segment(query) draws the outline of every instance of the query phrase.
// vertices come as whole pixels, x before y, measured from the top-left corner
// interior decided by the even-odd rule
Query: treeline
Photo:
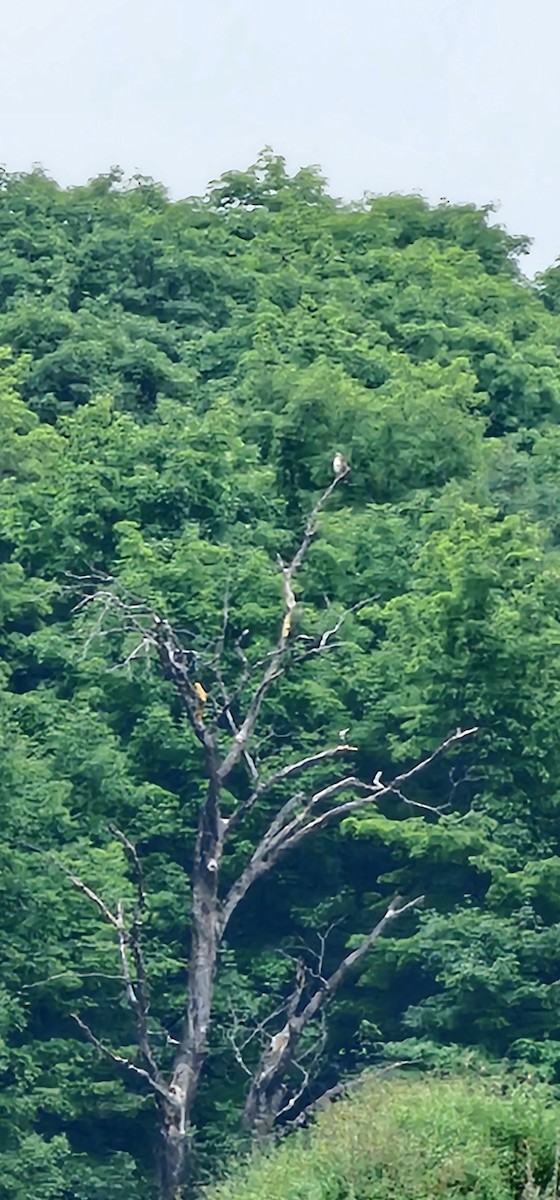
[[[267,658],[283,611],[277,556],[288,562],[339,449],[352,468],[324,511],[296,587],[293,637],[308,645],[347,612],[335,650],[285,674],[267,698],[254,755],[271,768],[321,749],[347,729],[361,778],[385,777],[423,756],[457,727],[478,726],[479,733],[421,777],[414,810],[396,797],[330,826],[289,856],[240,905],[221,951],[208,1053],[195,1113],[201,1174],[214,1172],[241,1143],[239,1121],[246,1085],[240,1046],[250,1069],[292,990],[296,959],[326,974],[373,925],[393,896],[427,895],[422,915],[409,916],[373,949],[358,978],[342,987],[309,1048],[318,1091],[391,1056],[442,1067],[493,1061],[556,1081],[560,1067],[560,853],[558,823],[560,760],[560,272],[556,267],[530,285],[518,268],[525,244],[489,222],[490,211],[390,195],[350,206],[333,201],[316,170],[287,176],[282,159],[266,153],[249,172],[227,174],[202,198],[173,203],[153,180],[107,176],[65,191],[41,173],[2,177],[0,195],[0,576],[2,753],[0,863],[0,1168],[7,1200],[113,1200],[153,1196],[154,1100],[81,1035],[74,1013],[114,1052],[137,1061],[137,1036],[123,989],[114,930],[69,876],[84,882],[112,910],[137,903],[135,867],[115,827],[137,848],[145,896],[142,926],[150,996],[149,1033],[162,1061],[171,1061],[183,1013],[190,940],[190,876],[204,774],[198,747],[178,698],[131,622],[83,601],[95,584],[167,619],[200,660],[223,633],[225,596],[231,643],[252,663]],[[225,887],[242,869],[269,810],[258,804],[232,837],[223,865]],[[247,793],[242,772],[228,783],[231,812]]]

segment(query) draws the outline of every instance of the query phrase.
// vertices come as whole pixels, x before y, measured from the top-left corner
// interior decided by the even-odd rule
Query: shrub
[[[560,1113],[552,1092],[544,1086],[458,1078],[397,1078],[368,1081],[354,1096],[333,1106],[319,1118],[314,1129],[296,1133],[270,1152],[254,1154],[248,1162],[238,1165],[225,1181],[206,1192],[207,1200],[437,1200],[441,1197],[463,1197],[472,1200],[534,1200],[558,1197],[557,1143],[560,1126]]]

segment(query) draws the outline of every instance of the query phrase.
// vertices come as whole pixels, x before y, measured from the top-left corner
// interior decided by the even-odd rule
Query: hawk
[[[341,453],[337,451],[334,456],[332,466],[335,477],[339,477],[345,474],[349,470],[346,458]]]

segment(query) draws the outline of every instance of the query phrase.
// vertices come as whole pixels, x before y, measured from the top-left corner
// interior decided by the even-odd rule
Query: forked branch
[[[123,901],[118,901],[116,915],[112,912],[99,895],[79,878],[60,864],[73,886],[92,902],[116,931],[118,953],[121,970],[121,978],[127,999],[135,1018],[138,1047],[146,1065],[146,1071],[111,1051],[97,1040],[90,1029],[77,1017],[73,1017],[83,1030],[88,1032],[89,1040],[108,1057],[132,1070],[147,1076],[165,1095],[161,1074],[152,1049],[148,1027],[149,995],[147,976],[141,943],[141,913],[145,902],[141,867],[135,847],[120,830],[113,828],[114,833],[125,847],[134,864],[137,875],[137,907],[130,929],[126,925]],[[135,966],[135,979],[132,975],[129,961],[129,951]]]
[[[233,913],[252,885],[272,868],[285,853],[294,848],[310,835],[334,821],[392,794],[396,794],[410,806],[425,810],[430,807],[405,796],[402,790],[405,784],[422,772],[447,750],[476,732],[476,727],[465,730],[458,729],[429,754],[384,785],[380,771],[369,785],[354,775],[346,776],[305,797],[305,793],[297,791],[280,807],[250,858],[248,864],[231,887],[224,900],[220,915],[220,933],[222,936]],[[293,764],[292,774],[297,774],[308,765],[350,750],[352,747],[342,746]],[[323,805],[339,796],[353,793],[358,795],[320,811]],[[289,778],[291,769],[286,766],[269,781]],[[438,808],[429,808],[434,814],[439,815]]]
[[[311,997],[300,1010],[289,1014],[283,1028],[271,1038],[262,1055],[252,1081],[247,1098],[244,1118],[246,1127],[261,1133],[270,1132],[281,1113],[290,1110],[293,1106],[291,1101],[285,1102],[289,1092],[287,1074],[296,1061],[297,1052],[302,1036],[309,1025],[325,1007],[349,974],[355,969],[392,922],[423,903],[423,897],[419,896],[404,904],[398,897],[390,904],[382,917],[355,950],[349,952],[330,976],[321,981]]]
[[[91,1044],[95,1047],[102,1056],[106,1058],[119,1068],[141,1079],[156,1094],[169,1103],[169,1097],[168,1090],[146,1070],[138,1066],[131,1060],[115,1052],[97,1038],[88,1025],[76,1014],[72,1012],[71,1017]]]

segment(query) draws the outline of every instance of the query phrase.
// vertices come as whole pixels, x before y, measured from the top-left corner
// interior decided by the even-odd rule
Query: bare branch
[[[222,623],[221,630],[216,642],[215,647],[213,665],[220,666],[223,657],[226,639],[229,623],[230,606],[229,601],[229,584],[225,588],[222,615]]]
[[[57,865],[69,879],[75,888],[87,897],[99,910],[108,922],[118,931],[119,929],[119,918],[113,914],[98,894],[96,893],[78,877],[76,876],[57,858]]]
[[[341,1097],[345,1097],[353,1086],[359,1086],[362,1082],[361,1076],[356,1079],[341,1081],[324,1091],[315,1099],[308,1104],[292,1119],[280,1127],[279,1132],[284,1135],[306,1124],[311,1119]],[[284,1115],[287,1109],[283,1109],[279,1115]]]
[[[127,854],[133,865],[134,871],[134,876],[137,888],[138,904],[137,906],[140,913],[145,909],[145,897],[142,868],[135,845],[130,840],[123,831],[109,821],[108,826],[111,832],[123,846]]]
[[[218,715],[218,721],[220,716],[224,716],[235,739],[238,735],[239,731],[234,719],[231,709],[233,701],[228,693],[222,675],[219,661],[215,666],[215,673],[222,697],[223,703],[221,710]],[[254,783],[259,777],[259,773],[252,755],[244,748],[242,755],[248,769],[249,774]]]
[[[123,661],[111,669],[114,671],[129,667],[132,662],[142,656],[148,658],[153,647],[153,643],[151,639],[148,635],[144,635],[141,640],[126,657]]]
[[[304,1094],[310,1083],[310,1071],[304,1067],[302,1063],[294,1059],[291,1065],[301,1072],[302,1076],[302,1082],[299,1088],[284,1106],[279,1109],[276,1115],[276,1120],[286,1116],[295,1106]]]
[[[354,969],[376,941],[380,938],[390,923],[423,903],[425,897],[421,895],[403,904],[399,903],[398,897],[389,905],[383,916],[372,930],[362,941],[359,946],[347,955],[327,980],[323,987],[317,990],[299,1018],[302,1030],[309,1022],[325,1001],[336,992],[344,978]]]
[[[76,1014],[72,1012],[71,1017],[82,1031],[90,1043],[106,1058],[121,1069],[123,1069],[140,1078],[158,1095],[169,1102],[168,1090],[157,1080],[152,1077],[147,1070],[139,1067],[129,1059],[114,1052],[96,1037],[88,1025]]]
[[[121,978],[124,985],[128,1001],[135,1015],[137,1027],[139,1048],[149,1069],[150,1078],[160,1081],[160,1073],[151,1048],[147,1023],[149,1008],[147,979],[140,939],[141,913],[144,903],[144,895],[141,868],[135,847],[121,831],[113,827],[113,831],[126,849],[134,864],[137,877],[138,900],[137,909],[131,929],[126,930],[123,902],[119,901],[116,915],[112,912],[98,894],[59,862],[60,867],[75,887],[95,905],[116,931],[119,958],[122,972]],[[136,979],[132,980],[127,954],[127,949],[131,950],[136,970]]]
[[[70,967],[65,970],[50,975],[27,984],[22,984],[18,995],[25,991],[44,986],[54,981],[65,978],[70,977],[80,980],[88,978],[96,978],[115,981],[122,983],[124,982],[122,974],[115,974],[99,971],[80,971],[74,968]]]
[[[136,983],[127,978],[127,988],[130,983],[129,999],[136,1017],[139,1047],[153,1077],[160,1080],[159,1069],[152,1050],[148,1026],[149,1006],[149,986],[141,939],[142,919],[146,902],[142,866],[135,846],[125,834],[115,826],[111,826],[113,832],[123,846],[132,864],[137,892],[137,900],[132,925],[126,935],[126,945],[123,942],[123,953],[126,961],[126,946],[130,948],[136,971]],[[122,906],[118,916],[123,919]]]
[[[464,731],[459,729],[443,741],[434,751],[386,784],[381,783],[381,773],[379,771],[370,785],[355,776],[344,777],[314,793],[305,803],[303,793],[297,793],[290,797],[279,810],[253,853],[247,865],[230,889],[223,902],[220,917],[220,931],[222,935],[234,911],[255,881],[269,871],[282,855],[299,844],[302,840],[334,820],[350,814],[395,792],[411,806],[440,815],[440,810],[402,796],[402,785],[423,771],[452,746],[475,733],[476,727]],[[326,801],[348,791],[363,793],[356,798],[336,805],[316,815],[312,814]]]
[[[303,839],[332,821],[364,806],[390,790],[383,787],[373,788],[351,775],[314,794],[305,805],[303,793],[296,793],[281,807],[251,857],[248,864],[231,887],[223,902],[220,918],[220,930],[222,934],[236,908],[254,882],[272,868],[283,854],[297,845]],[[321,800],[351,789],[364,791],[362,796],[330,809],[311,820],[306,820],[312,810]],[[291,814],[301,805],[301,811],[289,821]]]
[[[250,795],[231,816],[228,821],[228,834],[232,830],[261,797],[277,785],[301,773],[311,767],[322,763],[343,754],[355,752],[358,748],[345,742],[338,745],[313,754],[281,768],[260,782]]]
[[[357,948],[348,953],[335,970],[314,993],[302,1010],[289,1016],[283,1028],[274,1035],[263,1052],[248,1095],[245,1110],[245,1122],[248,1127],[271,1129],[282,1111],[290,1110],[291,1104],[285,1105],[287,1086],[285,1082],[286,1072],[295,1062],[298,1045],[307,1026],[324,1008],[347,976],[359,963],[391,922],[422,903],[424,897],[420,896],[402,905],[397,898],[389,905],[385,913]]]
[[[357,602],[343,611],[332,626],[323,631],[323,633],[314,638],[309,638],[309,644],[301,654],[295,654],[292,660],[293,663],[298,664],[314,654],[320,653],[329,648],[339,648],[343,643],[334,641],[335,636],[339,632],[350,615],[361,610],[375,601],[379,597],[371,596]]]
[[[298,1112],[297,1116],[288,1122],[283,1124],[279,1131],[281,1133],[287,1133],[306,1123],[316,1115],[338,1099],[345,1096],[357,1087],[361,1087],[371,1079],[377,1079],[390,1072],[399,1069],[404,1066],[415,1065],[415,1060],[400,1060],[376,1071],[368,1071],[348,1079],[341,1081],[327,1089]]]
[[[118,949],[127,998],[136,1020],[138,1044],[141,1053],[147,1065],[150,1077],[159,1082],[161,1078],[158,1066],[155,1060],[151,1046],[147,1022],[149,1007],[144,963],[139,940],[139,926],[133,927],[132,931],[126,931],[123,904],[119,901],[118,910],[119,927],[118,932]],[[132,951],[137,973],[137,981],[132,981],[127,954],[128,947]]]
[[[129,967],[126,954],[127,940],[124,922],[124,911],[122,901],[118,902],[118,943],[119,955],[127,997],[132,1008],[136,1008],[137,1001],[136,994],[131,979]]]
[[[245,1039],[240,1045],[238,1039],[239,1023],[236,1017],[235,1011],[230,1006],[230,1026],[226,1031],[226,1037],[230,1044],[236,1061],[246,1075],[252,1078],[252,1071],[248,1066],[243,1056],[243,1049],[249,1044],[251,1037]]]
[[[318,517],[321,511],[337,487],[349,473],[349,466],[344,471],[335,477],[319,498],[311,512],[306,524],[303,538],[288,568],[289,578],[293,577],[301,565],[316,530]]]
[[[209,751],[211,744],[211,735],[206,725],[203,709],[205,693],[200,681],[191,679],[188,666],[189,656],[168,622],[161,619],[157,614],[153,613],[152,618],[154,646],[156,646],[164,676],[170,680],[181,700],[188,719],[195,734],[206,750]]]
[[[324,932],[317,931],[317,936],[319,943],[319,952],[314,952],[317,960],[317,966],[316,971],[310,971],[311,976],[316,979],[323,985],[326,981],[323,972],[328,939],[333,930],[342,924],[343,918],[339,918],[330,923],[327,927]]]
[[[309,1087],[313,1073],[317,1068],[326,1045],[328,1035],[324,1012],[320,1012],[319,1017],[321,1024],[320,1034],[313,1045],[297,1059],[294,1058],[292,1064],[302,1075],[302,1081],[298,1089],[291,1097],[285,1105],[279,1109],[276,1115],[276,1121],[284,1120],[300,1101]],[[309,1064],[305,1064],[305,1059],[310,1059]]]
[[[474,735],[478,730],[478,725],[464,730],[459,728],[452,734],[437,746],[434,751],[418,762],[408,770],[396,776],[388,786],[388,790],[392,790],[395,787],[399,788],[405,782],[422,772],[454,745]]]
[[[275,647],[271,653],[268,663],[249,703],[248,711],[228,752],[225,756],[219,769],[219,777],[222,782],[226,779],[248,745],[253,734],[263,699],[273,681],[281,675],[291,627],[292,614],[296,603],[292,585],[295,576],[303,561],[316,530],[318,516],[337,486],[345,476],[346,472],[336,477],[318,499],[307,521],[302,539],[290,563],[281,565],[284,596],[284,612],[279,636]]]
[[[150,613],[144,602],[123,601],[119,595],[109,586],[115,581],[110,577],[100,577],[95,575],[90,577],[82,577],[79,581],[82,587],[85,582],[89,583],[92,590],[86,592],[74,606],[72,612],[77,615],[89,606],[98,610],[98,615],[84,643],[82,657],[86,656],[92,642],[102,637],[132,631],[138,634],[139,642],[129,657],[130,661],[148,649],[149,633],[146,623],[149,619]],[[115,614],[115,623],[106,625]],[[99,587],[100,581],[108,586]]]
[[[241,1052],[255,1040],[255,1039],[264,1035],[268,1038],[267,1026],[276,1021],[281,1016],[285,1016],[287,1009],[287,1002],[284,998],[281,1003],[265,1017],[262,1020],[258,1021],[249,1029],[246,1023],[243,1038],[239,1045]],[[232,1024],[237,1035],[243,1024],[231,1003],[228,1006]]]

